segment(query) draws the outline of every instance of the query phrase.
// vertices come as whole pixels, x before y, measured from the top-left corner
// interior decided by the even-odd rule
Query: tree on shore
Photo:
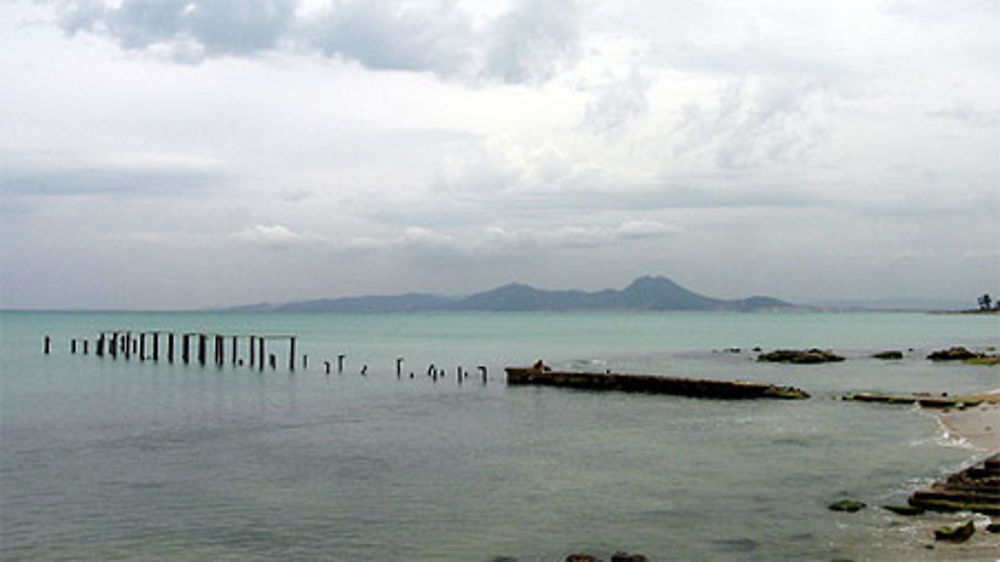
[[[991,309],[992,300],[989,294],[984,294],[977,300],[981,311],[987,311]]]

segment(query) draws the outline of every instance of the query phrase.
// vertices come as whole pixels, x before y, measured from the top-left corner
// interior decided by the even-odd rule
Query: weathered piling
[[[586,373],[548,370],[548,368],[536,366],[527,368],[512,367],[506,368],[508,385],[540,385],[595,390],[607,390],[666,394],[705,398],[728,399],[753,399],[762,398],[801,399],[808,398],[809,394],[794,387],[742,381],[727,381],[707,379],[694,379],[658,376],[608,373]]]
[[[75,339],[71,339],[70,346],[70,350],[71,354],[75,354],[77,351],[77,340]]]
[[[108,350],[113,359],[117,359],[119,351],[119,342],[118,340],[119,336],[119,332],[113,332],[110,340],[108,346]]]
[[[83,346],[83,354],[86,355],[89,353],[89,340],[85,339],[82,340]]]
[[[98,337],[95,344],[95,354],[100,357],[103,357],[104,351],[105,333],[101,332]]]
[[[324,361],[325,368],[325,372],[328,376],[329,373],[330,375],[331,363],[330,361]]]
[[[404,360],[404,358],[399,356],[396,360],[396,372],[397,378],[400,378],[402,373],[402,364]]]
[[[174,359],[175,335],[173,332],[168,333],[167,346],[167,356],[168,362],[173,363]]]
[[[346,355],[342,354],[339,354],[337,358],[337,363],[338,373],[342,373],[343,372],[344,362]]]
[[[232,365],[237,365],[238,361],[238,346],[239,336],[232,336],[231,349],[231,356],[232,354],[231,361]]]
[[[139,348],[138,354],[140,361],[145,361],[146,347],[145,343],[146,341],[146,332],[140,332],[138,337],[139,341],[138,350]]]
[[[482,382],[483,384],[487,384],[488,380],[487,367],[483,365],[481,365],[476,368],[481,372]]]
[[[258,355],[259,353],[258,362],[259,370],[263,371],[265,367],[265,338],[258,338]]]
[[[276,355],[272,353],[268,355],[269,361],[269,365],[272,370],[276,369]]]
[[[186,333],[182,335],[181,348],[181,352],[182,360],[184,364],[189,364],[190,360],[190,340],[191,334]]]
[[[249,367],[252,368],[255,366],[256,338],[256,336],[250,334],[249,339]]]
[[[203,366],[207,363],[207,334],[198,334],[198,355],[197,355],[199,364]]]
[[[296,341],[296,339],[294,336],[290,336],[289,351],[289,370],[294,371],[295,369]]]

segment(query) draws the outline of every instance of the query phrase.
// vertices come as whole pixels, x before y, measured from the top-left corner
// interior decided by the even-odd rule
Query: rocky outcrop
[[[982,463],[964,470],[935,483],[929,488],[916,491],[910,496],[908,503],[914,506],[937,511],[971,511],[991,515],[1000,515],[1000,454],[995,454]]]
[[[561,371],[553,371],[540,368],[508,367],[506,369],[508,385],[538,385],[564,387],[593,390],[605,390],[667,394],[704,398],[729,399],[753,399],[762,398],[801,399],[808,398],[809,394],[795,387],[740,381],[728,381],[610,373],[588,373]]]
[[[927,359],[934,361],[961,361],[974,359],[980,356],[979,354],[973,352],[962,346],[956,346],[948,349],[934,351],[927,356]]]
[[[814,348],[806,350],[777,350],[762,354],[758,356],[757,360],[763,362],[771,362],[797,364],[814,364],[844,361],[844,357],[837,355],[832,352]]]
[[[873,354],[872,357],[876,359],[889,360],[898,360],[903,358],[903,352],[898,350],[888,350]]]
[[[831,511],[846,512],[853,513],[865,508],[868,505],[861,501],[853,499],[843,499],[832,503],[828,507]]]
[[[934,531],[935,536],[935,540],[959,543],[964,542],[970,538],[974,534],[975,530],[974,521],[969,519],[965,524],[953,527],[944,527]]]
[[[576,553],[568,555],[564,562],[601,562],[600,558],[590,554],[584,553]]]

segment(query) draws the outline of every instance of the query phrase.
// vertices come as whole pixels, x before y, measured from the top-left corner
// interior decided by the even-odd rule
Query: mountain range
[[[275,304],[266,303],[228,308],[225,311],[246,312],[326,313],[331,312],[354,313],[390,313],[428,311],[559,311],[582,310],[696,311],[710,310],[731,311],[754,311],[797,308],[797,306],[772,297],[758,296],[733,300],[717,299],[693,292],[664,277],[643,276],[637,279],[622,290],[609,289],[593,292],[574,290],[542,290],[523,284],[513,283],[463,297],[449,297],[418,293],[387,296],[368,296],[300,301]]]

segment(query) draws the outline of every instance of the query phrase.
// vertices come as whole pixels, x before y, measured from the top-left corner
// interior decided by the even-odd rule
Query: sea
[[[878,506],[905,503],[908,493],[987,455],[947,432],[934,415],[915,407],[842,401],[842,394],[861,391],[957,393],[1000,388],[1000,368],[928,362],[927,352],[959,344],[979,350],[1000,347],[1000,316],[914,313],[538,312],[497,313],[311,314],[172,312],[2,312],[0,327],[0,560],[131,560],[558,561],[582,551],[607,559],[616,551],[644,554],[651,560],[903,560],[931,541],[920,526]],[[812,399],[736,401],[506,385],[503,367],[529,365],[540,359],[554,369],[759,381],[796,386],[812,394]],[[168,362],[162,338],[158,360],[94,355],[98,333],[110,331],[296,335],[296,366],[289,370],[287,340],[267,340],[277,367],[249,365],[246,340],[240,340],[237,364]],[[753,349],[810,348],[833,349],[847,361],[820,365],[777,365],[757,362]],[[852,514],[829,511],[829,503],[847,497],[863,500],[870,508]],[[875,360],[870,354],[892,348],[905,352],[902,361]]]

